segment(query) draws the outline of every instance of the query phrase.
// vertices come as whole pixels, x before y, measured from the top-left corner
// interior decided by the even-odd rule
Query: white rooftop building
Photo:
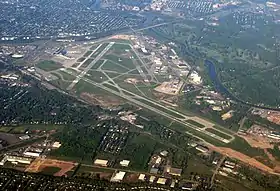
[[[129,160],[122,160],[121,162],[120,160],[120,165],[124,167],[128,167],[128,166],[130,162]]]
[[[112,176],[111,181],[114,182],[121,182],[119,181],[123,180],[124,176],[125,176],[126,172],[121,171],[119,172],[118,172],[114,175]]]
[[[108,160],[97,159],[94,161],[94,165],[97,165],[106,167],[108,164]]]

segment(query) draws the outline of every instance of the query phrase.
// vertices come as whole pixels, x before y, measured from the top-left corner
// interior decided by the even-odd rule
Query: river
[[[280,111],[280,108],[276,108],[261,106],[251,103],[245,101],[240,99],[235,96],[230,92],[228,90],[221,82],[219,79],[214,63],[208,60],[205,60],[205,65],[208,69],[208,74],[216,90],[217,91],[222,94],[234,101],[247,105],[251,107],[254,107],[262,109],[267,109],[276,111]]]

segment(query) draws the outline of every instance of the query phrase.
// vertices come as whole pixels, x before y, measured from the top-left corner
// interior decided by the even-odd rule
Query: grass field
[[[193,120],[189,119],[185,121],[200,128],[204,128],[205,126]]]
[[[89,166],[81,165],[78,170],[77,172],[78,174],[80,173],[87,172],[100,173],[104,172],[113,173],[114,171],[115,170],[100,167],[99,169],[99,167]]]
[[[75,80],[76,76],[75,74],[72,75],[67,73],[67,72],[61,70],[57,72],[62,75],[63,79],[67,81],[71,81]],[[72,73],[74,72],[68,71],[71,73]]]
[[[87,51],[83,56],[83,57],[87,57],[91,54],[92,54],[93,51]]]
[[[111,60],[113,62],[118,64],[122,66],[128,70],[135,69],[135,65],[134,65],[132,60],[129,58],[119,57],[115,55],[109,54],[111,55],[107,55],[103,57],[104,59]]]
[[[104,60],[98,60],[93,66],[91,69],[98,69],[104,62]]]
[[[124,72],[130,71],[128,69],[118,64],[116,64],[113,62],[109,60],[108,59],[105,63],[104,65],[103,63],[102,69],[104,70],[113,71],[121,73],[126,73]]]
[[[51,81],[51,84],[64,90],[66,90],[66,89],[71,83],[72,82],[67,82],[60,80],[62,79],[59,79]]]
[[[131,168],[141,170],[146,169],[147,165],[148,162],[156,147],[157,143],[149,137],[142,134],[138,135],[136,135],[128,137],[127,143],[125,147],[121,153],[121,156],[125,156],[127,160],[131,160]]]
[[[113,72],[106,71],[105,73],[109,76],[109,77],[114,78],[120,75],[121,75],[121,74]]]
[[[63,67],[64,66],[62,66],[59,64],[53,61],[49,60],[45,60],[40,62],[36,65],[36,66],[41,69],[47,71],[51,71],[59,69]]]
[[[94,58],[103,51],[108,44],[109,43],[103,43],[91,56],[91,58]]]
[[[231,137],[223,133],[221,133],[221,132],[216,130],[212,128],[206,128],[206,131],[210,132],[216,135],[225,139],[230,139]]]
[[[94,59],[90,59],[92,58],[88,59],[82,64],[82,68],[83,66],[84,68],[88,66]]]
[[[211,175],[213,174],[212,170],[214,169],[204,164],[202,160],[196,157],[191,157],[188,161],[188,167],[184,170],[183,174],[188,175],[190,175],[191,172],[194,172],[200,174],[207,175]]]
[[[51,125],[37,124],[39,125],[35,124],[37,125],[23,125],[14,127],[10,127],[11,129],[11,131],[9,132],[14,133],[21,134],[27,132],[25,131],[29,131],[31,134],[34,130],[34,132],[38,132],[54,130],[62,130],[63,126],[64,125]]]
[[[114,85],[107,84],[105,83],[103,84],[106,88],[107,87],[113,90],[114,91],[120,92],[119,91]]]
[[[0,128],[0,132],[7,133],[13,129],[13,127],[9,127],[3,126],[1,127]]]
[[[61,170],[61,168],[57,167],[48,166],[44,168],[43,168],[41,172],[42,174],[49,175],[53,175]]]
[[[99,71],[95,71],[89,70],[85,76],[87,76],[85,77],[95,82],[100,83],[107,80],[107,78],[103,73]]]
[[[77,62],[82,62],[87,58],[84,57],[80,57],[82,58],[77,59]]]

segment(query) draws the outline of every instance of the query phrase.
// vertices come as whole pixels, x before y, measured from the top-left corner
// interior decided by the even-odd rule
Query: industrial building
[[[108,160],[97,159],[94,161],[94,165],[97,165],[107,167],[108,165]]]
[[[124,167],[128,167],[130,162],[129,160],[122,160],[121,162],[120,160],[120,165]]]
[[[206,153],[210,150],[208,148],[201,145],[200,145],[196,147],[196,151],[197,150],[203,153]]]
[[[122,181],[126,173],[127,172],[120,171],[118,172],[112,176],[111,181],[112,182],[118,182]]]
[[[182,172],[182,169],[176,168],[167,167],[166,172],[170,174],[170,175],[177,176],[181,176]]]
[[[39,152],[35,152],[27,151],[23,153],[23,155],[31,157],[38,157],[42,154]]]
[[[138,178],[138,180],[144,181],[145,179],[145,174],[140,174]]]
[[[7,161],[10,162],[18,164],[17,163],[27,164],[31,164],[31,163],[33,159],[31,158],[23,157],[15,156],[7,155],[0,161],[0,165],[3,166]]]
[[[165,185],[167,180],[168,179],[162,178],[158,178],[157,183],[160,184]]]

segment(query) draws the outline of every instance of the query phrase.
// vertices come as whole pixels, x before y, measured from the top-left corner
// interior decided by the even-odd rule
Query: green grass
[[[103,64],[104,60],[98,60],[92,67],[91,69],[97,69]]]
[[[152,139],[148,136],[141,134],[137,135],[135,134],[134,136],[130,136],[127,141],[127,143],[125,147],[122,151],[120,155],[131,161],[130,165],[132,169],[143,170],[147,168],[147,164],[153,152],[156,148],[157,142]]]
[[[49,60],[45,60],[40,62],[36,65],[36,66],[41,69],[47,71],[51,71],[59,69],[63,67],[64,66],[62,66],[59,64],[53,61]]]
[[[266,157],[266,155],[262,149],[256,148],[251,147],[244,139],[237,136],[236,136],[234,140],[228,144],[227,143],[227,147],[229,147],[235,150],[245,154],[251,157],[262,156]]]
[[[98,173],[102,173],[107,172],[105,173],[109,172],[107,173],[113,173],[114,171],[115,170],[100,167],[100,168],[92,166],[87,166],[81,165],[78,170],[77,173],[80,174],[78,173],[91,172]]]
[[[78,59],[77,62],[82,62],[87,58],[84,57],[82,57]]]
[[[185,121],[200,128],[204,128],[205,126],[193,120],[189,119]]]
[[[108,44],[109,43],[103,43],[91,56],[91,58],[93,58],[100,54],[106,47]]]
[[[148,101],[141,99],[134,98],[137,100],[143,102],[141,103],[145,103],[145,104],[150,106],[161,111],[163,111],[168,114],[173,116],[174,117],[182,119],[184,119],[184,117],[176,113],[171,110],[168,110],[163,107],[166,107],[162,104],[160,104],[161,106],[156,105]]]
[[[74,63],[72,66],[72,67],[76,67],[81,64],[78,62]]]
[[[216,135],[225,139],[230,139],[231,137],[223,133],[212,128],[207,128],[206,131],[210,132]]]
[[[12,127],[8,127],[5,126],[1,127],[0,128],[0,132],[8,133],[8,132],[12,130]]]
[[[50,81],[52,82],[50,83],[57,87],[61,89],[65,89],[63,90],[67,89],[67,88],[71,83],[72,82],[67,82],[63,81],[60,79],[56,80]]]
[[[126,50],[126,49],[131,50],[131,49],[130,45],[126,44],[121,44],[117,42],[112,46],[113,49],[117,49]],[[128,43],[130,41],[126,42],[124,40],[124,43]]]
[[[269,152],[278,160],[280,160],[280,151],[278,145],[274,145],[274,148],[272,149],[268,149]]]
[[[131,74],[140,75],[140,74],[137,69],[131,71],[127,74]]]
[[[62,76],[64,80],[68,81],[72,81],[76,79],[76,77],[74,73],[73,75],[66,73],[68,72],[62,71],[58,71],[58,74],[59,72]]]
[[[82,64],[82,68],[83,66],[84,68],[88,66],[94,59],[90,59],[92,58],[88,59]]]
[[[109,60],[106,61],[106,62],[102,67],[103,70],[116,71],[114,72],[124,73],[128,71],[128,69],[124,67],[123,67],[120,65],[116,64]]]
[[[24,125],[13,127],[9,127],[12,128],[11,133],[26,133],[24,132],[29,131],[31,134],[34,130],[34,133],[37,129],[38,130],[42,132],[43,131],[58,130],[62,130],[63,126],[64,125],[47,125],[42,124],[38,124],[34,125]]]
[[[107,78],[103,73],[99,71],[95,71],[89,70],[85,76],[87,78],[95,82],[100,83],[107,80]]]
[[[83,56],[83,57],[87,57],[91,54],[92,54],[93,51],[87,51]]]
[[[197,157],[191,157],[188,161],[188,165],[186,169],[182,172],[185,174],[190,175],[191,172],[205,175],[211,175],[213,174],[212,169],[213,171],[213,168],[208,166],[203,163],[203,160]]]
[[[103,57],[104,59],[111,60],[111,61],[120,65],[130,70],[131,69],[135,69],[135,66],[130,58],[120,57],[119,57],[115,55],[109,54],[111,55],[107,55]]]
[[[53,175],[61,170],[62,169],[58,167],[54,167],[48,166],[49,167],[45,167],[41,172],[43,174],[49,175]]]
[[[111,72],[105,72],[109,77],[114,78],[120,75],[119,73]]]
[[[83,80],[80,80],[74,87],[75,90],[77,95],[79,95],[84,92],[91,93],[97,95],[107,95],[105,96],[111,95],[110,93],[105,90],[104,90],[89,83]],[[117,97],[118,99],[121,97],[118,97],[112,94],[113,97]]]
[[[105,84],[102,84],[106,87],[107,87],[113,90],[114,91],[119,92],[119,90],[113,85],[103,83]]]

